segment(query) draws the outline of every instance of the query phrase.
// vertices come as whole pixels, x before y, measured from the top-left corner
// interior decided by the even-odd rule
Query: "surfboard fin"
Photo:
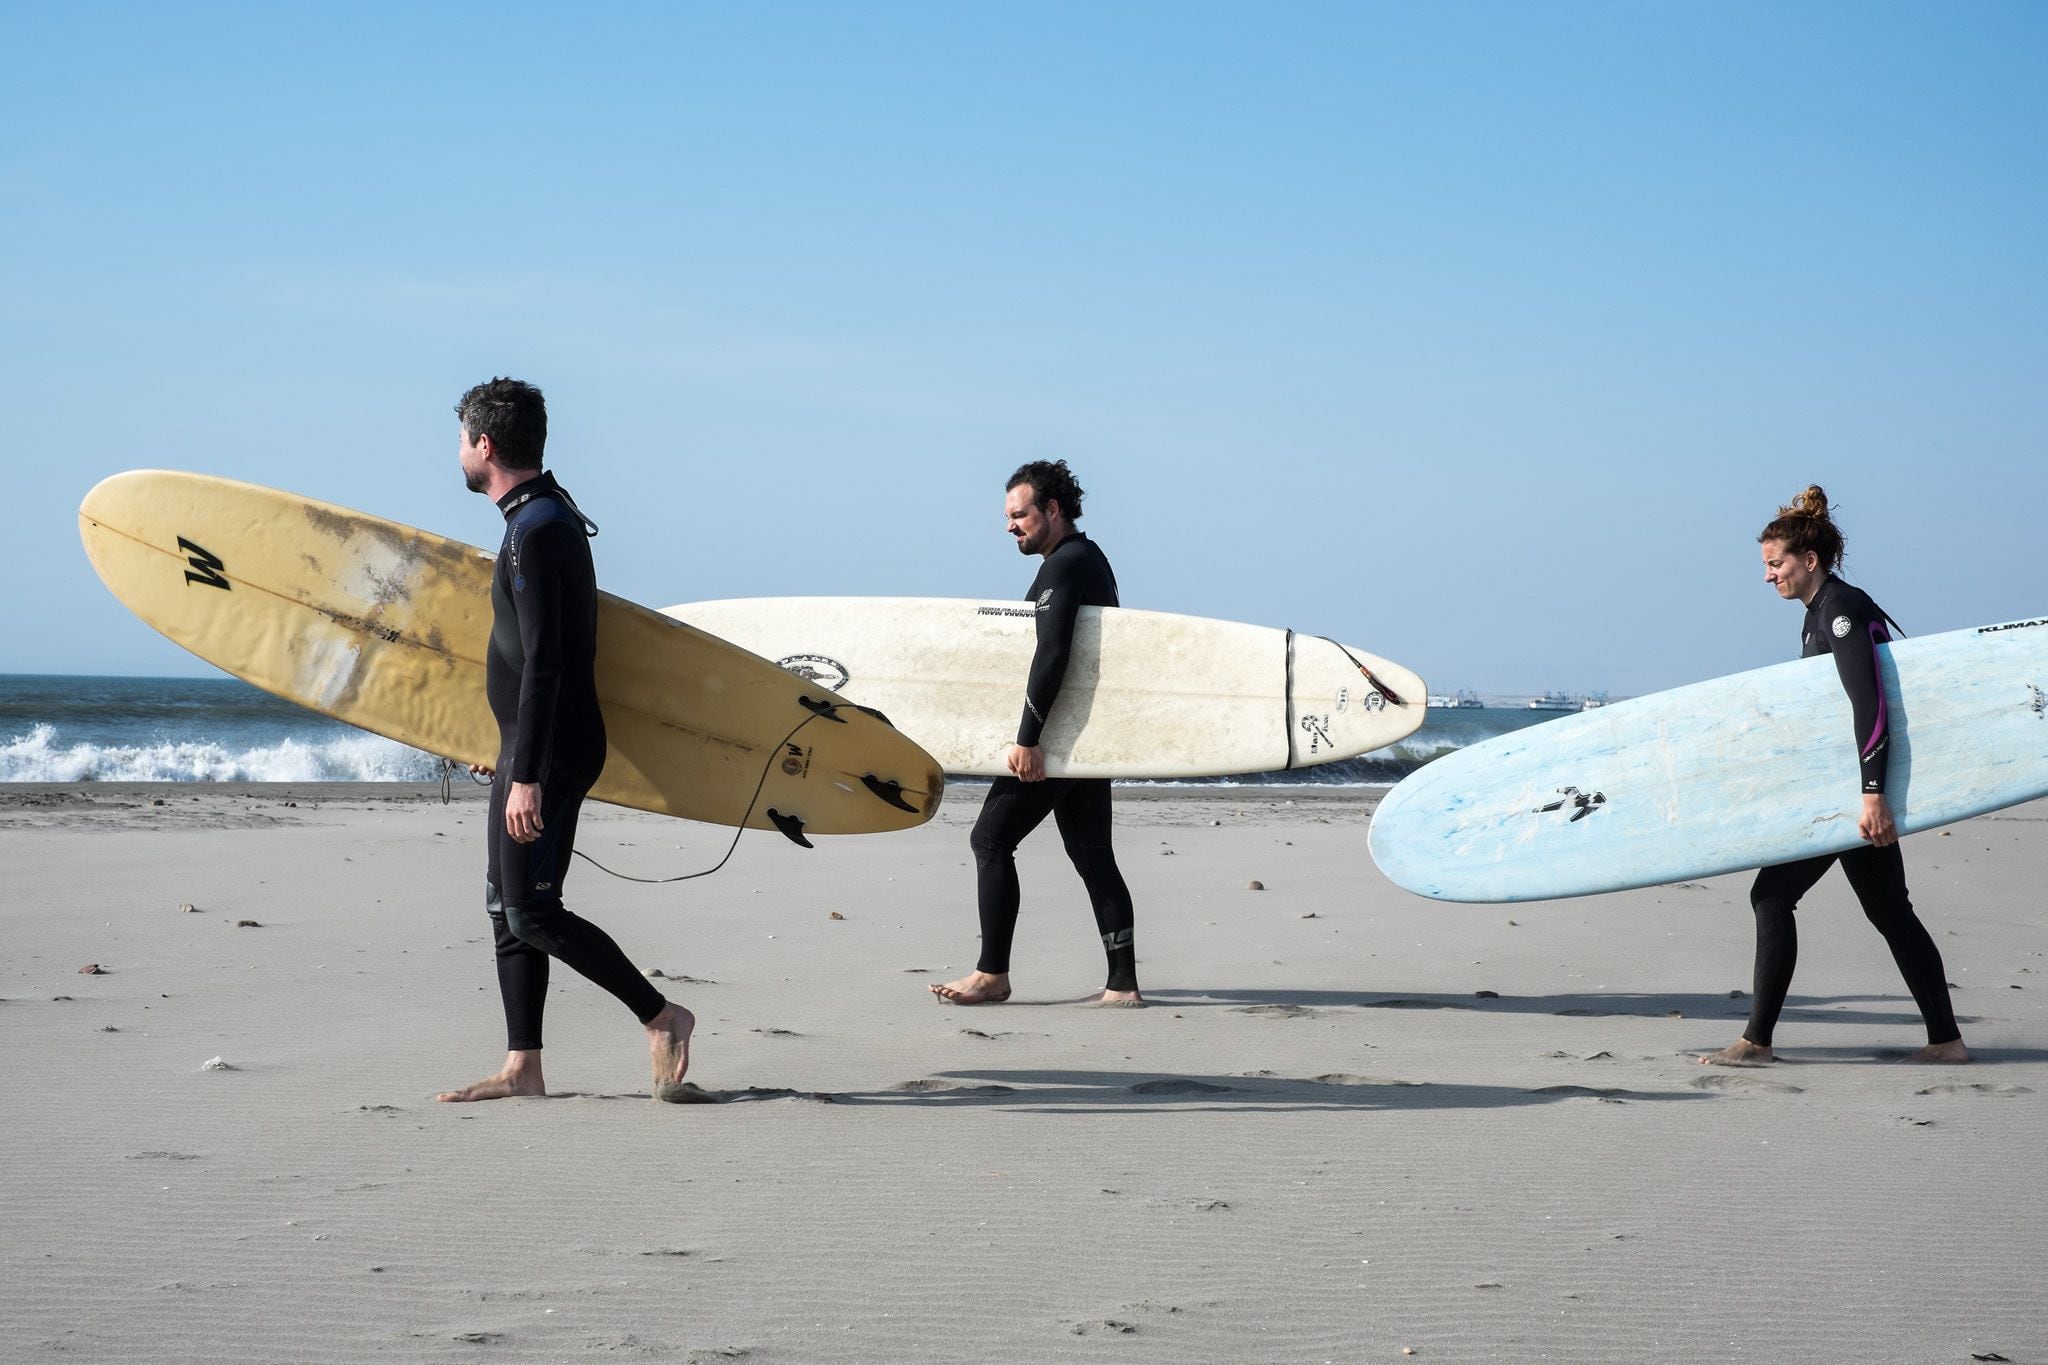
[[[776,829],[793,842],[805,849],[815,847],[803,834],[803,822],[800,816],[783,814],[773,808],[769,808],[765,813]]]
[[[800,695],[797,700],[800,705],[817,716],[831,720],[837,723],[847,723],[844,718],[836,714],[839,704],[831,702],[816,700],[806,695]]]
[[[866,774],[860,779],[870,792],[889,805],[907,812],[916,813],[917,808],[903,798],[901,784],[893,780],[883,780],[872,774]]]

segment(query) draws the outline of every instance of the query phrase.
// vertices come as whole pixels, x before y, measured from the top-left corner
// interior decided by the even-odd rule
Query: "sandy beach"
[[[504,1041],[481,896],[480,792],[399,785],[1,787],[4,1071],[0,1358],[93,1360],[1264,1361],[2048,1361],[2048,915],[2048,802],[1906,840],[1914,898],[1944,954],[1974,1066],[1896,1065],[1925,1036],[1883,945],[1835,874],[1802,907],[1802,960],[1772,1069],[1703,1070],[1692,1055],[1732,1042],[1747,1011],[1752,929],[1745,876],[1575,901],[1508,906],[1439,906],[1390,887],[1367,856],[1368,790],[1191,789],[1120,794],[1119,852],[1136,900],[1144,1011],[1083,1010],[1064,1003],[1101,984],[1101,956],[1084,898],[1050,828],[1026,844],[1013,1004],[941,1006],[924,989],[972,966],[976,941],[967,835],[981,791],[962,783],[934,822],[909,834],[828,840],[810,853],[754,832],[718,876],[664,887],[619,882],[579,862],[567,897],[700,1018],[691,1077],[726,1104],[654,1105],[639,1029],[609,997],[557,966],[549,1012],[548,1099],[443,1106],[432,1095],[495,1069]],[[668,877],[715,863],[730,831],[592,806],[578,846],[623,873]]]

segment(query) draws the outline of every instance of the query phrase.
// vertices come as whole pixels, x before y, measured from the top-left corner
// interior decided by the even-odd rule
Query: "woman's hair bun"
[[[1788,503],[1780,506],[1777,513],[1777,519],[1796,518],[1810,518],[1823,521],[1830,520],[1830,506],[1824,489],[1816,484],[1811,484]]]
[[[1802,554],[1810,550],[1818,555],[1823,566],[1833,570],[1840,565],[1844,549],[1843,537],[1831,518],[1831,509],[1825,490],[1817,484],[1810,484],[1787,504],[1780,507],[1776,516],[1759,537],[1759,542],[1777,541],[1793,554]]]

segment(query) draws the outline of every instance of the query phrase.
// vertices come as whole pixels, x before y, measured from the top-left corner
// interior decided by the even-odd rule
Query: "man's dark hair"
[[[471,443],[489,435],[497,458],[510,469],[535,470],[541,468],[547,433],[547,419],[543,393],[533,385],[511,378],[495,378],[468,389],[454,408]]]
[[[1004,484],[1006,492],[1026,483],[1033,489],[1033,504],[1042,509],[1049,500],[1057,502],[1069,524],[1081,518],[1084,492],[1064,460],[1029,462],[1019,467]]]

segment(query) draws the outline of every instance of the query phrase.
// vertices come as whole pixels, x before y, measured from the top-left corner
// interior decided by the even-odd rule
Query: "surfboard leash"
[[[1329,637],[1316,637],[1321,638],[1334,645],[1352,664],[1363,677],[1390,702],[1396,705],[1404,705],[1408,704],[1403,698],[1374,674],[1371,669],[1358,659],[1341,643]]]
[[[643,878],[609,868],[579,848],[573,854],[613,878],[641,884],[663,885],[712,875],[723,868],[733,855],[760,800],[766,781],[783,751],[803,728],[822,718],[845,723],[835,712],[843,708],[860,711],[888,723],[886,715],[853,702],[815,702],[804,696],[798,700],[808,713],[772,748],[730,844],[718,862],[707,869],[665,878]],[[813,847],[802,835],[802,822],[793,816],[785,816],[771,808],[767,813],[775,828],[802,847]],[[879,799],[906,810],[914,809],[900,798],[900,789],[893,783],[865,777],[864,782]],[[444,805],[451,799],[451,783],[456,764],[444,758],[442,776]],[[489,785],[472,772],[470,779],[478,785]]]
[[[706,870],[669,878],[643,878],[622,873],[606,867],[580,849],[572,851],[574,856],[582,858],[600,871],[615,878],[643,884],[663,884],[710,875],[721,869],[736,850],[739,837],[746,827],[744,821],[752,815],[752,802],[736,832],[733,841],[717,864]],[[457,766],[451,760],[443,759],[442,796],[444,806],[452,800],[452,775]],[[471,771],[469,775],[473,785],[488,786],[490,782]],[[765,783],[768,769],[764,768],[761,780],[757,785],[753,799],[757,801],[761,788]],[[790,732],[790,737],[816,716],[808,717]]]
[[[813,711],[797,723],[771,751],[768,762],[764,765],[748,805],[723,856],[710,868],[691,873],[662,878],[645,878],[619,872],[605,866],[579,848],[573,853],[608,875],[618,879],[641,884],[662,885],[709,876],[722,869],[733,855],[759,800],[767,779],[783,750],[800,730],[837,708],[828,703],[825,708]],[[778,819],[777,828],[807,848],[811,846],[800,837],[800,825],[795,834]],[[773,819],[776,814],[772,809],[769,813]]]

